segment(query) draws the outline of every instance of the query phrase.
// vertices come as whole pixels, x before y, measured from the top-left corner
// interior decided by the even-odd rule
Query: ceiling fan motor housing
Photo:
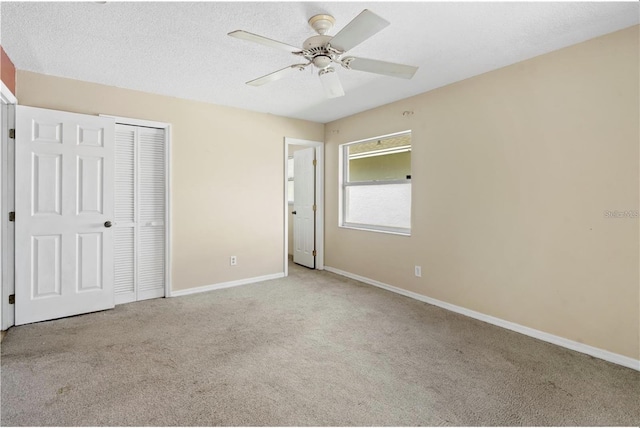
[[[334,61],[338,59],[335,53],[330,51],[327,47],[328,44],[332,38],[332,36],[322,35],[318,35],[308,38],[303,44],[303,51],[302,53],[305,58],[314,64],[317,68],[322,69],[327,67]]]
[[[303,44],[303,51],[318,51],[326,52],[326,46],[332,38],[332,36],[322,35],[318,35],[308,38]]]

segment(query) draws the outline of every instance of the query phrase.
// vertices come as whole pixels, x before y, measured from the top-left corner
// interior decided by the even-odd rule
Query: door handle
[[[112,222],[110,221],[106,221],[104,224],[105,227],[108,228],[112,227]]]
[[[297,214],[297,211],[292,211],[292,214],[295,215]]]

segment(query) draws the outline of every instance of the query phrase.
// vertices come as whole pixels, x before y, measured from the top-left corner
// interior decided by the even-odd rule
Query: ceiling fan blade
[[[321,81],[324,88],[326,94],[328,98],[335,98],[340,97],[345,95],[343,88],[338,75],[332,67],[325,69],[319,71],[319,77]]]
[[[301,49],[290,45],[261,36],[241,30],[237,30],[232,32],[228,33],[229,36],[258,43],[263,45],[280,49],[285,50],[289,52],[300,52]]]
[[[246,84],[253,86],[260,86],[264,84],[278,80],[287,75],[290,71],[297,70],[302,70],[308,64],[295,64],[271,73],[253,80],[246,82]]]
[[[349,50],[366,40],[390,24],[389,22],[367,9],[365,9],[332,38],[329,43],[331,47],[344,52]]]
[[[362,58],[350,57],[343,60],[345,68],[395,77],[408,79],[412,78],[418,69],[418,67],[382,61]]]

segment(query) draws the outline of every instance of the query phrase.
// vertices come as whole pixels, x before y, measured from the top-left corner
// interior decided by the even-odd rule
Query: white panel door
[[[113,271],[113,232],[110,228],[114,213],[113,200],[113,155],[114,123],[113,119],[21,106],[16,107],[16,135],[15,258],[15,323],[18,325],[107,309],[114,307]]]
[[[295,263],[311,268],[315,268],[315,258],[314,254],[315,246],[315,164],[315,148],[312,147],[294,152],[294,209],[293,242],[294,246],[293,257]]]

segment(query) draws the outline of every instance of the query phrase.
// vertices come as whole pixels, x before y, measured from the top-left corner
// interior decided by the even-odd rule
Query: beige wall
[[[367,277],[450,303],[633,358],[639,358],[639,230],[637,218],[607,219],[604,210],[639,210],[639,106],[638,30],[637,26],[331,123],[326,125],[326,265]],[[412,237],[407,237],[338,228],[338,144],[412,128]],[[422,265],[422,278],[413,277],[414,265]],[[401,115],[406,109],[415,112],[411,117]]]
[[[284,247],[283,172],[284,137],[322,141],[324,129],[322,124],[151,94],[26,72],[18,71],[17,96],[21,104],[26,105],[89,114],[109,114],[172,123],[172,138],[172,275],[173,289],[178,290],[282,272]],[[238,256],[238,267],[229,266],[230,255]]]

